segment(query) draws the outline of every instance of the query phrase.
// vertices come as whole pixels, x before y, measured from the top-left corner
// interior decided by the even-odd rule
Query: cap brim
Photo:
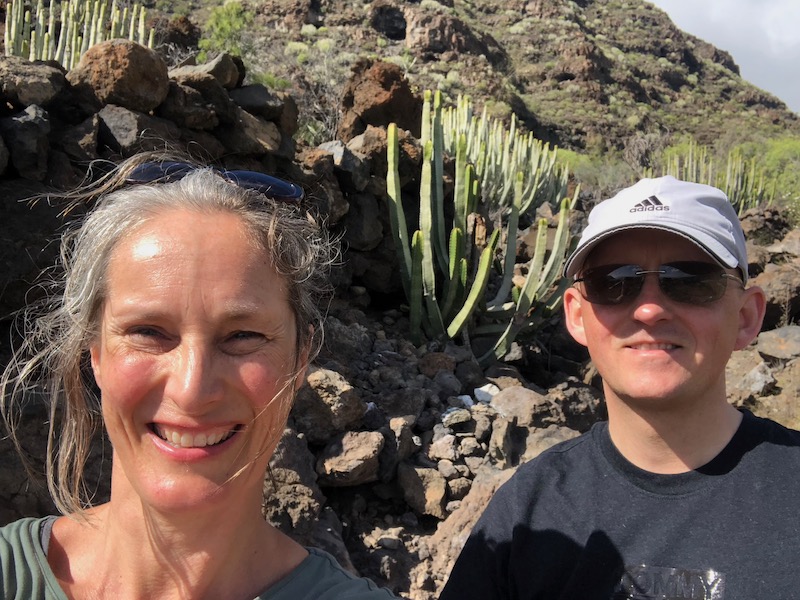
[[[585,241],[567,260],[564,272],[566,277],[574,277],[580,270],[589,253],[600,243],[608,238],[621,232],[637,229],[650,229],[659,230],[678,235],[693,243],[721,265],[730,268],[738,268],[738,260],[718,242],[705,232],[699,229],[692,230],[690,235],[685,231],[666,225],[663,221],[658,223],[639,222],[635,224],[628,224],[607,230]],[[686,224],[680,225],[686,230]]]

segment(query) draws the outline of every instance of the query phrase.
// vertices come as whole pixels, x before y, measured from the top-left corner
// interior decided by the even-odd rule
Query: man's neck
[[[609,432],[614,445],[626,459],[638,467],[650,472],[664,474],[673,474],[691,471],[708,463],[729,443],[741,423],[742,414],[724,399],[715,402],[699,403],[659,410],[649,410],[638,405],[633,405],[607,395],[609,419]]]

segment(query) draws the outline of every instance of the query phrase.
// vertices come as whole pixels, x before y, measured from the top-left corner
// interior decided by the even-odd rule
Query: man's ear
[[[570,287],[564,292],[563,301],[566,327],[574,339],[579,343],[586,346],[587,342],[585,334],[583,318],[584,317],[583,310],[585,300],[579,291],[574,287]]]
[[[742,303],[739,312],[739,325],[738,334],[736,339],[735,350],[740,350],[746,347],[760,332],[765,314],[766,306],[766,297],[763,289],[757,286],[753,286],[744,290],[741,301]]]

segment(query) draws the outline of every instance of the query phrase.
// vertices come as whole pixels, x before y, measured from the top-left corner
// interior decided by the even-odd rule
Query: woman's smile
[[[269,457],[282,432],[303,358],[297,355],[297,328],[284,283],[238,217],[228,214],[196,214],[179,211],[160,214],[120,243],[112,255],[108,270],[107,299],[103,308],[100,335],[91,348],[92,366],[101,391],[104,418],[114,450],[115,463],[144,500],[155,508],[200,507],[211,498],[233,498],[241,485],[258,489]]]
[[[161,439],[165,441],[169,444],[178,448],[201,448],[215,446],[220,444],[226,441],[236,434],[241,429],[240,425],[233,429],[227,428],[219,428],[192,433],[192,432],[160,425],[153,423],[150,427],[153,432]]]

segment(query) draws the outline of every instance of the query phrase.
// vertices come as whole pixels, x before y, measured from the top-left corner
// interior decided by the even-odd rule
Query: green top
[[[42,542],[42,528],[52,517],[40,518],[24,518],[0,528],[0,580],[2,584],[2,599],[7,600],[68,600],[49,566]],[[376,586],[369,580],[356,577],[342,569],[331,555],[320,550],[309,547],[309,555],[289,574],[254,600],[389,600],[396,598],[387,590]]]

